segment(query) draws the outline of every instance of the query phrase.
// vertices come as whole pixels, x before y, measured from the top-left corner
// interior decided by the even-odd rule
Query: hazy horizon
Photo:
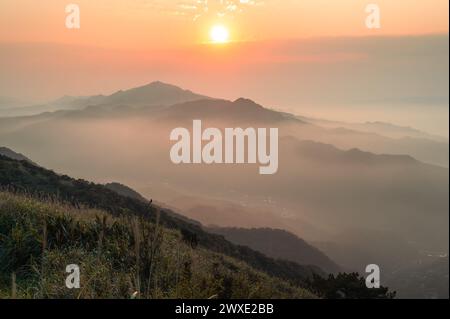
[[[0,80],[0,96],[35,102],[55,99],[65,95],[75,96],[106,95],[122,90],[143,85],[156,80],[166,82],[212,97],[234,100],[240,97],[250,98],[267,107],[290,112],[295,114],[349,122],[383,121],[404,126],[411,126],[431,133],[448,137],[448,34],[435,35],[391,37],[356,37],[291,40],[272,43],[262,42],[230,44],[225,48],[206,47],[201,45],[174,51],[159,50],[146,53],[139,51],[104,49],[86,46],[37,43],[31,44],[0,44],[1,69]],[[66,62],[55,64],[54,57]],[[270,82],[271,90],[264,89]],[[33,61],[39,61],[38,68]]]
[[[32,102],[41,102],[65,95],[80,96],[104,94],[139,86],[157,80],[173,84],[209,96],[234,100],[240,97],[250,98],[267,107],[303,115],[350,122],[383,121],[416,128],[448,137],[449,68],[448,61],[448,0],[378,1],[381,12],[381,28],[370,29],[365,26],[367,1],[345,0],[331,3],[324,0],[292,1],[185,1],[181,3],[175,0],[95,1],[80,0],[80,29],[68,29],[65,25],[65,1],[41,1],[21,0],[21,10],[16,9],[17,1],[5,0],[0,5],[0,97],[11,97]],[[218,24],[227,30],[227,43],[217,44],[211,37],[211,29]]]

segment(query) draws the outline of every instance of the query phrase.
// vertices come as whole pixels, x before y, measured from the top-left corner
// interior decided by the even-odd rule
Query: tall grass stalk
[[[11,276],[11,297],[12,299],[16,299],[17,297],[17,291],[16,278],[16,274],[14,271]]]
[[[150,267],[148,280],[147,284],[147,288],[146,295],[148,296],[150,295],[151,285],[152,275],[155,267],[154,262],[154,257],[157,251],[158,247],[158,241],[160,225],[160,217],[161,213],[159,208],[157,208],[156,213],[156,221],[154,230],[153,237],[151,240],[151,243],[149,243],[150,251],[151,255],[150,256]]]
[[[134,217],[132,221],[132,231],[134,239],[135,262],[136,268],[136,279],[135,277],[136,285],[136,290],[138,291],[138,295],[137,298],[139,298],[141,293],[140,272],[140,245],[141,241],[140,228],[139,221],[137,217]]]

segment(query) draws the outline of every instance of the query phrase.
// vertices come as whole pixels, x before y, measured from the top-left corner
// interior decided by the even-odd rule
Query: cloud
[[[187,17],[195,21],[203,17],[211,17],[225,18],[223,17],[233,18],[238,14],[240,14],[253,7],[264,5],[266,1],[262,0],[195,0],[169,1],[153,0],[146,3],[149,6],[175,15]]]

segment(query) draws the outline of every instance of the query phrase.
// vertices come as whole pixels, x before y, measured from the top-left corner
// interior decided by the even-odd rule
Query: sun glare
[[[227,43],[229,39],[229,32],[227,28],[225,26],[221,25],[216,25],[211,28],[210,35],[211,41],[214,43]]]

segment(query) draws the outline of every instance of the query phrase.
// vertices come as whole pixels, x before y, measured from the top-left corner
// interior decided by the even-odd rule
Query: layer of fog
[[[204,223],[222,226],[271,227],[286,229],[310,241],[330,242],[336,245],[361,242],[366,246],[363,234],[379,234],[379,236],[368,235],[372,242],[363,255],[349,260],[341,256],[338,261],[349,267],[360,268],[354,263],[376,258],[391,268],[410,262],[417,257],[409,251],[417,252],[421,249],[448,251],[448,169],[421,164],[406,156],[377,156],[355,150],[344,152],[329,145],[306,141],[284,136],[280,141],[280,161],[278,174],[271,176],[260,176],[256,165],[173,165],[169,157],[170,146],[169,132],[179,124],[188,127],[189,118],[157,118],[110,116],[97,118],[72,115],[38,123],[1,135],[1,143],[27,155],[41,165],[72,176],[100,182],[119,181],[137,189],[150,198],[169,203],[183,213]],[[230,122],[205,121],[205,126],[230,127]],[[385,238],[398,238],[388,252]],[[292,133],[292,127],[283,125],[280,131]],[[345,257],[355,256],[347,247]],[[404,257],[403,252],[408,252],[408,259]]]

